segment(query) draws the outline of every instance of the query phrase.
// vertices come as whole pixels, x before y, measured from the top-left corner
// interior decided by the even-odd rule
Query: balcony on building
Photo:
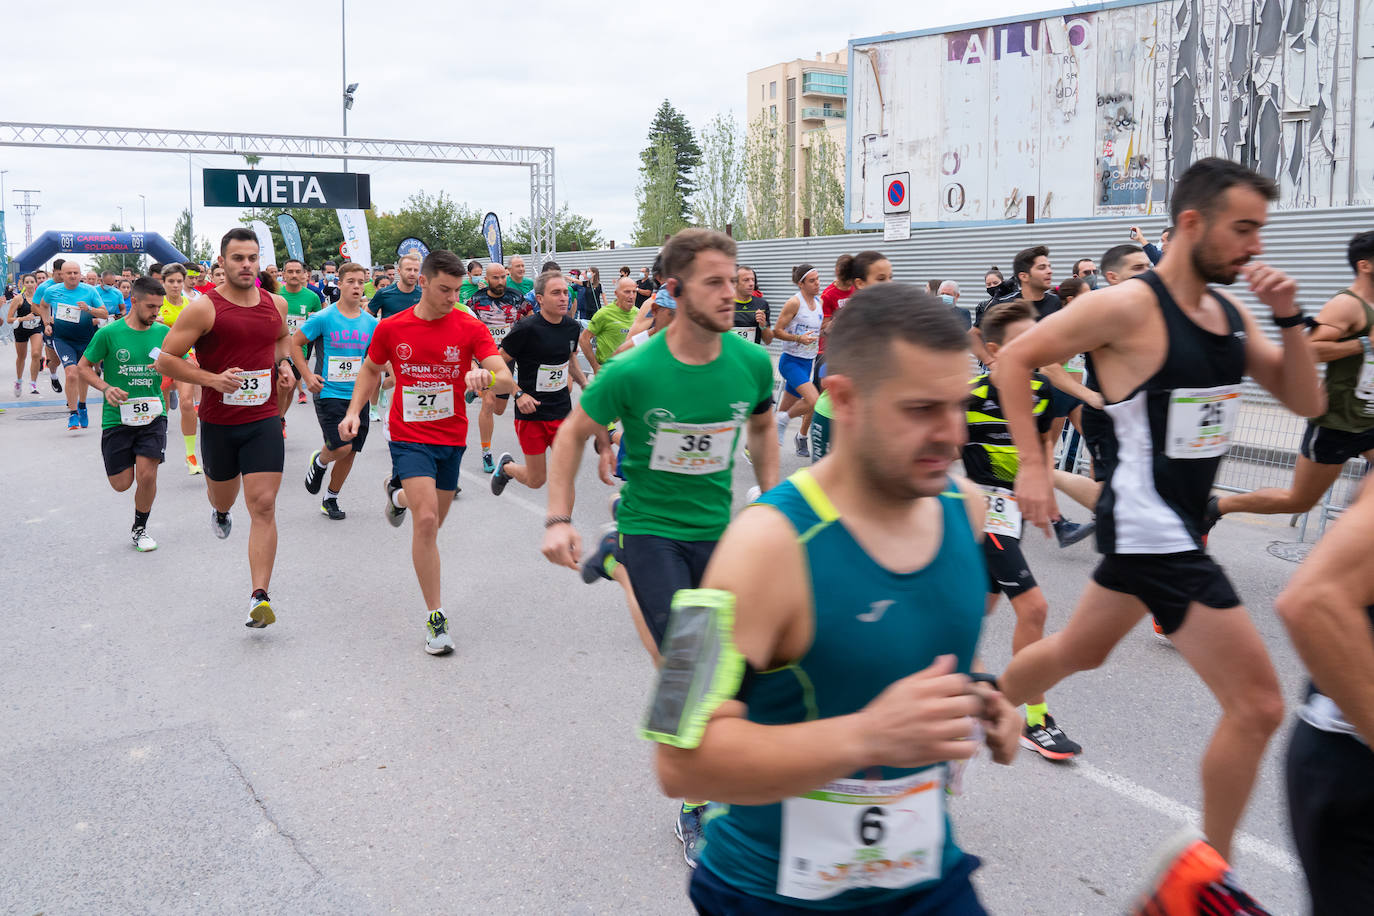
[[[802,95],[806,95],[842,98],[847,97],[848,77],[847,73],[839,73],[828,71],[812,70],[814,71],[803,71],[802,80]]]
[[[805,107],[801,109],[801,116],[802,120],[818,120],[823,121],[833,119],[844,119],[846,114],[844,108],[835,108],[828,105],[822,107]]]

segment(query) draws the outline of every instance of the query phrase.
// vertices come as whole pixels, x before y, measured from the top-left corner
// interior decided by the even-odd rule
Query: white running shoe
[[[145,529],[140,527],[133,530],[131,539],[134,547],[140,552],[149,552],[157,549],[157,542],[147,534]]]

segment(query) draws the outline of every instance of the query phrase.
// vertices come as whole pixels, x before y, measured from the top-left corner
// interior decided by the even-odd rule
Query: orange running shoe
[[[1154,881],[1131,911],[1132,916],[1271,916],[1235,884],[1227,863],[1216,850],[1207,843],[1195,829],[1189,828],[1168,842],[1158,858]]]
[[[186,460],[189,475],[194,476],[201,475],[202,471],[194,455],[189,455]]]

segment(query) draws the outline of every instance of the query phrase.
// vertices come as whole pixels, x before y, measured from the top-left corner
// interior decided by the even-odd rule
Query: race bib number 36
[[[934,768],[896,780],[836,780],[805,796],[786,799],[782,804],[782,829],[777,894],[795,899],[820,900],[857,888],[901,889],[940,877],[945,831],[943,769]]]
[[[558,365],[543,365],[539,366],[536,382],[536,392],[548,392],[559,391],[567,387],[568,375],[568,362]]]
[[[223,404],[235,406],[257,406],[267,403],[272,393],[272,369],[267,369],[239,371],[240,385],[234,392],[222,395]]]
[[[1020,538],[1022,529],[1022,516],[1016,499],[1011,491],[999,488],[987,487],[984,491],[986,505],[984,533]]]
[[[1199,459],[1223,456],[1229,448],[1231,437],[1238,420],[1241,401],[1239,385],[1229,385],[1203,389],[1174,389],[1170,394],[1168,409],[1165,448],[1166,457],[1177,459]]]
[[[402,390],[402,410],[404,422],[426,422],[445,419],[454,416],[454,393],[452,385],[439,388],[422,388],[414,386],[405,386]]]
[[[327,363],[327,379],[332,382],[348,382],[356,380],[358,376],[361,357],[355,356],[329,356]]]
[[[729,469],[737,425],[730,423],[700,424],[670,423],[661,424],[657,429],[650,460],[650,469],[688,475],[701,475],[714,473]]]
[[[162,400],[158,397],[141,397],[129,399],[119,406],[120,423],[125,426],[144,426],[150,424],[154,419],[162,414]]]

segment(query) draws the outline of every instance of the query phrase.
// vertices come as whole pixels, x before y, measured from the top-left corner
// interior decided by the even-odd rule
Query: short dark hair
[[[1092,260],[1091,258],[1081,258],[1073,263],[1072,273],[1074,276],[1078,276],[1080,265],[1086,262],[1091,264]]]
[[[555,279],[564,279],[561,272],[551,271],[544,271],[538,276],[534,282],[533,290],[536,296],[540,296],[544,295],[548,283]]]
[[[837,259],[835,263],[835,273],[836,277],[844,282],[852,282],[852,265],[854,260],[854,256],[850,254],[842,254]]]
[[[337,269],[337,263],[332,260],[327,260],[322,262],[321,269],[322,270],[327,266],[335,266]]]
[[[940,352],[955,352],[967,350],[968,340],[964,324],[944,302],[911,284],[883,283],[867,286],[850,297],[832,321],[827,340],[827,364],[829,373],[849,376],[867,388],[887,377],[897,362],[890,357],[890,342],[898,340]]]
[[[1270,201],[1278,200],[1278,185],[1272,180],[1237,162],[1217,157],[1206,157],[1192,164],[1179,179],[1174,188],[1170,204],[1170,216],[1173,223],[1177,223],[1181,214],[1188,210],[1197,210],[1210,217],[1226,191],[1235,186],[1249,187]]]
[[[1144,252],[1139,245],[1128,243],[1114,246],[1102,254],[1099,264],[1100,269],[1104,275],[1108,272],[1118,272],[1127,257],[1133,254]]]
[[[230,242],[235,241],[250,241],[257,245],[258,241],[256,233],[252,229],[245,227],[235,227],[226,232],[221,240],[220,247],[220,255],[224,255]]]
[[[619,269],[619,275],[623,277],[626,276],[630,276],[631,270],[629,266],[621,266]]]
[[[1070,277],[1061,282],[1058,288],[1058,294],[1062,300],[1066,301],[1082,294],[1088,290],[1088,281],[1080,277]]]
[[[53,272],[60,270],[62,266],[66,263],[65,259],[58,258],[54,259],[52,267]]]
[[[159,262],[153,262],[149,265],[148,272],[148,276],[160,276],[164,265]]]
[[[1354,235],[1348,245],[1347,255],[1352,271],[1358,272],[1357,263],[1362,260],[1374,261],[1374,231],[1368,231]]]
[[[164,278],[174,274],[181,274],[183,278],[187,276],[186,268],[180,264],[173,263],[162,268],[160,275]]]
[[[1014,299],[994,306],[988,310],[979,329],[985,341],[1001,345],[1005,339],[1007,328],[1021,321],[1034,321],[1035,317],[1030,305],[1024,299]]]
[[[432,279],[441,273],[462,279],[466,274],[466,269],[461,259],[450,250],[442,249],[434,249],[424,259],[421,266],[421,273],[425,278]]]
[[[869,271],[874,264],[888,259],[883,253],[875,250],[866,250],[860,252],[853,257],[848,268],[847,282],[852,282],[858,279],[867,280]]]
[[[1049,257],[1049,247],[1042,245],[1038,245],[1021,250],[1015,257],[1013,263],[1013,275],[1019,280],[1020,273],[1028,273],[1035,262],[1040,256]]]
[[[1004,281],[1005,278],[999,268],[994,265],[984,272],[985,280],[988,275],[995,275],[1000,283]]]
[[[471,274],[481,269],[481,263],[477,260],[471,260],[466,266],[468,273]]]
[[[704,251],[718,251],[734,261],[737,256],[737,245],[731,237],[722,232],[700,228],[682,229],[673,235],[665,244],[660,252],[663,276],[684,281],[690,277],[697,255]]]
[[[303,270],[306,270],[305,264],[302,260],[295,258],[287,258],[282,265],[282,270],[284,271],[286,267],[293,263],[299,264]]]
[[[351,273],[358,272],[362,272],[366,277],[367,270],[362,264],[350,261],[343,264],[339,271],[339,275],[340,279]]]
[[[166,289],[160,281],[151,277],[137,277],[132,281],[131,296],[146,295],[154,295],[162,299],[166,294]]]
[[[818,273],[817,269],[812,265],[808,263],[805,263],[794,266],[792,273],[792,283],[798,284],[809,274],[814,271]]]
[[[541,268],[541,273],[549,272],[550,271],[561,272],[561,266],[556,261],[550,260],[544,263]]]

